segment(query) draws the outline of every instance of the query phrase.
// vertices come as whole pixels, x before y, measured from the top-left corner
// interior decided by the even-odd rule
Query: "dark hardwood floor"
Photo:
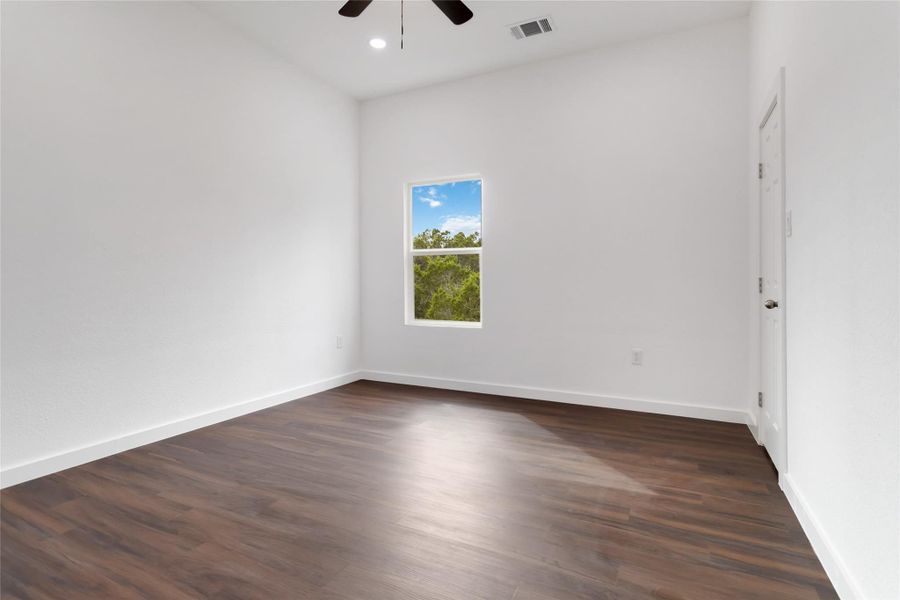
[[[2,491],[2,597],[12,599],[191,598],[365,600],[757,599],[761,600],[837,598],[779,488],[767,458],[742,425],[512,399],[363,381],[147,446]]]

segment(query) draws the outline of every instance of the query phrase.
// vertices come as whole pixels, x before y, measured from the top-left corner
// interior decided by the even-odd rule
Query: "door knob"
[[[771,299],[767,299],[764,304],[765,308],[769,309],[773,309],[778,307],[779,305],[777,301]]]

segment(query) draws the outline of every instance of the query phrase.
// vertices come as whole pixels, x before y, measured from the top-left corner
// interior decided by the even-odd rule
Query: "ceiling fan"
[[[470,20],[473,16],[472,11],[460,0],[432,0],[435,5],[443,12],[454,25],[460,25]],[[347,17],[357,17],[364,11],[373,0],[348,0],[338,11],[340,15]]]

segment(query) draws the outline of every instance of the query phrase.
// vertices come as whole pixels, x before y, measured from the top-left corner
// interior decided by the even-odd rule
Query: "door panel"
[[[783,447],[784,409],[784,303],[784,224],[782,155],[783,149],[780,95],[760,130],[760,162],[762,166],[760,186],[760,275],[762,279],[762,290],[759,297],[760,323],[760,358],[762,402],[759,427],[760,439],[779,472],[784,470],[785,451]]]

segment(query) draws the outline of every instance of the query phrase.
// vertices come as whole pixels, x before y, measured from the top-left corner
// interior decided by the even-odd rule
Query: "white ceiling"
[[[749,1],[678,1],[465,0],[476,16],[467,23],[456,27],[428,0],[407,0],[405,4],[405,50],[400,50],[400,3],[396,0],[375,0],[359,18],[344,18],[337,14],[341,1],[200,2],[196,6],[233,24],[248,36],[312,74],[360,100],[598,47],[745,15],[749,9]],[[521,40],[513,39],[507,26],[517,22],[550,15],[556,28],[555,32]],[[378,51],[369,47],[368,40],[379,36],[388,41],[388,48]]]

